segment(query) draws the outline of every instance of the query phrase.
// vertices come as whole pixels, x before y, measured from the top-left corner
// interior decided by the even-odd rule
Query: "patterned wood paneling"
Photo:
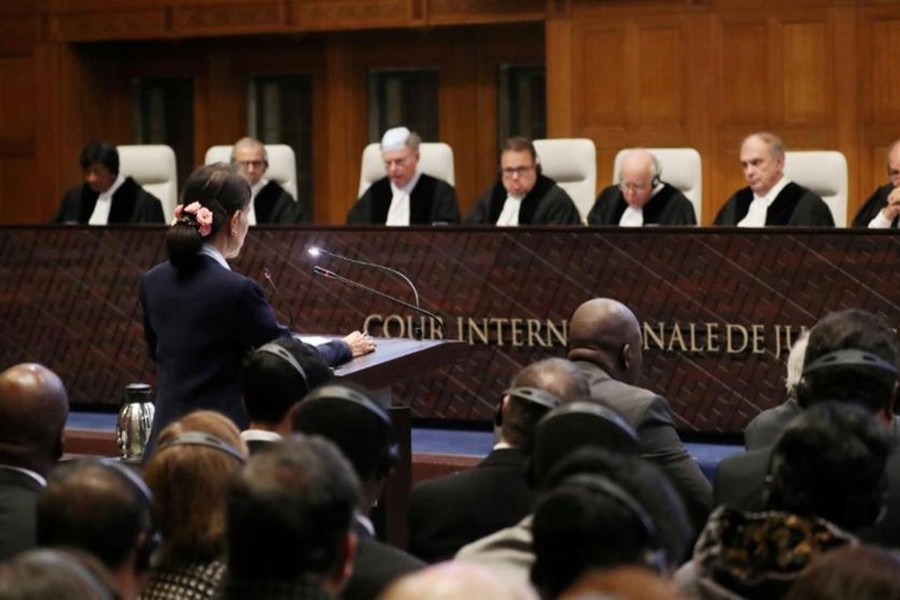
[[[829,102],[832,78],[829,46],[827,38],[827,24],[823,22],[787,23],[782,28],[783,67],[781,77],[784,84],[784,123],[788,126],[820,126],[830,124],[828,119],[830,115]]]
[[[882,314],[896,327],[900,313],[900,240],[896,235],[861,232],[775,231],[762,234],[731,231],[651,229],[637,231],[572,229],[540,230],[445,229],[369,230],[254,228],[234,269],[255,278],[267,266],[278,283],[281,298],[270,298],[284,322],[292,309],[298,331],[335,334],[362,327],[369,315],[407,315],[404,309],[313,274],[309,245],[399,268],[417,283],[423,305],[447,318],[446,338],[469,338],[468,328],[459,329],[457,319],[504,319],[500,337],[494,322],[479,333],[493,342],[469,345],[467,358],[434,373],[413,377],[395,388],[396,397],[421,417],[489,420],[505,386],[517,370],[536,359],[564,355],[564,348],[543,329],[529,329],[527,319],[548,319],[564,330],[563,322],[580,303],[595,296],[614,297],[628,304],[649,328],[664,327],[666,351],[650,343],[639,384],[666,395],[675,410],[680,428],[712,432],[737,432],[759,411],[783,400],[784,356],[777,357],[776,326],[809,326],[830,311],[854,306]],[[116,404],[124,385],[135,380],[153,381],[153,368],[145,354],[137,292],[140,274],[164,258],[163,228],[37,228],[0,228],[0,369],[24,360],[41,361],[62,375],[74,403]],[[396,296],[409,297],[408,288],[384,273],[327,259],[326,267]],[[714,324],[712,348],[691,351],[690,323],[704,340],[707,324]],[[675,336],[676,324],[684,334],[683,349]],[[727,353],[728,344],[746,351]]]

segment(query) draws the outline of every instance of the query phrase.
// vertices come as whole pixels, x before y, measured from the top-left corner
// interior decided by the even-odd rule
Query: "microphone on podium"
[[[418,292],[415,286],[409,278],[398,270],[379,264],[350,258],[324,250],[318,247],[312,247],[307,251],[313,256],[326,255],[353,264],[383,270],[400,278],[411,288],[415,300],[414,304],[378,290],[354,280],[345,277],[333,271],[317,265],[313,267],[313,273],[331,279],[374,294],[410,309],[435,321],[442,331],[443,327],[442,320],[436,314],[421,307]],[[422,338],[421,324],[413,323],[414,338],[418,339]]]
[[[281,304],[285,304],[285,302],[282,298],[278,289],[273,280],[270,270],[264,266],[262,270],[262,274],[264,278],[273,291],[275,296]],[[292,312],[290,305],[287,305],[287,311],[290,328],[293,333],[294,330],[293,310]]]

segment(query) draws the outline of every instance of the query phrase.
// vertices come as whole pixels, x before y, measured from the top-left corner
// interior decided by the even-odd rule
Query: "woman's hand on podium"
[[[354,331],[342,339],[350,346],[352,354],[354,358],[373,352],[376,347],[375,341],[367,333],[363,333],[359,331]]]

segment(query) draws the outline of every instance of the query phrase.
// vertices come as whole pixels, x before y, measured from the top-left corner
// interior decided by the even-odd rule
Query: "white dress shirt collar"
[[[89,225],[104,225],[108,224],[108,219],[111,208],[111,204],[114,193],[125,183],[125,176],[120,172],[111,186],[106,191],[99,194],[94,209],[88,222]]]
[[[777,197],[790,182],[789,177],[783,176],[765,195],[761,196],[754,195],[747,214],[737,225],[739,227],[764,227],[766,223],[768,209]]]
[[[200,253],[201,254],[208,256],[214,260],[227,270],[232,270],[224,257],[215,246],[209,243],[204,243],[201,248]]]

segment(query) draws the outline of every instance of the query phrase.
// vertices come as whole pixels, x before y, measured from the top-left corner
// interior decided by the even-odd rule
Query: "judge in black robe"
[[[416,184],[410,193],[409,225],[454,224],[461,222],[457,199],[454,188],[444,181],[421,173]],[[393,196],[390,179],[386,176],[372,184],[350,211],[347,218],[347,225],[369,224],[382,225],[386,223]]]
[[[571,198],[554,180],[539,174],[535,184],[523,198],[519,210],[518,221],[519,225],[581,225],[580,214]],[[464,221],[470,224],[496,224],[505,204],[508,194],[502,182],[497,181],[479,198]]]
[[[124,183],[113,193],[107,224],[148,223],[165,223],[165,218],[160,200],[146,191],[130,177],[126,177]],[[88,223],[94,210],[100,194],[85,183],[69,189],[64,197],[59,211],[54,220],[55,223]]]
[[[662,187],[642,208],[642,212],[644,225],[697,225],[697,220],[693,206],[680,190],[662,181]],[[588,216],[588,225],[618,225],[628,205],[621,190],[619,185],[612,185],[604,189],[598,196]]]
[[[869,227],[869,223],[887,206],[889,194],[895,189],[892,182],[880,187],[870,196],[859,210],[853,221],[852,227],[863,228]],[[893,218],[889,227],[897,229],[900,222],[900,215]]]
[[[786,185],[768,208],[766,216],[765,226],[802,226],[835,227],[834,219],[826,203],[817,195],[807,188],[792,182]],[[713,225],[736,226],[747,214],[754,197],[753,191],[749,187],[745,187],[734,194],[719,212]]]
[[[253,198],[254,210],[257,224],[286,224],[303,223],[308,221],[304,213],[303,208],[280,184],[274,181],[268,181]]]

